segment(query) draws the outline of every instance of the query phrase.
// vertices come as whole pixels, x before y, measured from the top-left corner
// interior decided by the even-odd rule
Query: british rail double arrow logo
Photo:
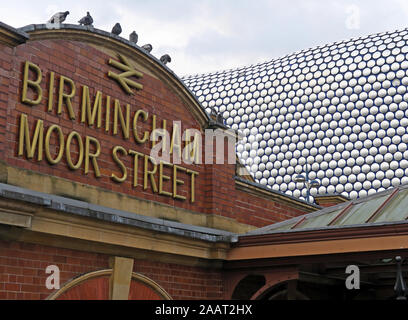
[[[109,71],[107,76],[117,81],[124,91],[132,95],[134,94],[130,87],[132,87],[141,90],[143,89],[143,85],[134,81],[128,78],[135,76],[139,78],[143,78],[143,74],[133,68],[127,58],[120,54],[118,54],[119,58],[120,58],[121,62],[111,59],[109,59],[108,64],[115,67],[125,72],[119,74]]]

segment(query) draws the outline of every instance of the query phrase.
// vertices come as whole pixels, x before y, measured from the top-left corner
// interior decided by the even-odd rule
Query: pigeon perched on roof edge
[[[111,33],[116,35],[120,35],[120,34],[122,31],[121,25],[118,23],[116,23],[111,32]]]
[[[129,36],[129,41],[135,44],[138,42],[138,36],[136,32],[134,30]]]
[[[166,55],[161,56],[160,61],[164,64],[170,63],[171,62],[171,58],[168,54],[164,54]]]
[[[148,52],[150,53],[151,52],[153,48],[151,44],[146,44],[142,46],[142,50],[143,49]]]
[[[89,12],[87,12],[87,15],[79,20],[78,22],[80,25],[91,26],[92,26],[93,22],[93,18],[91,16]]]
[[[64,22],[67,16],[70,12],[68,11],[64,11],[66,12],[59,12],[53,15],[48,21],[48,23],[60,23]]]

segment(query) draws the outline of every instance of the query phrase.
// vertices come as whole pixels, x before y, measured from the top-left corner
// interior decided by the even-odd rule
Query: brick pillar
[[[207,160],[212,160],[212,164],[206,164],[205,183],[204,189],[206,201],[205,208],[207,213],[212,214],[225,216],[234,218],[234,212],[233,207],[236,195],[234,178],[236,165],[236,154],[235,150],[236,136],[232,130],[223,126],[210,126],[210,129],[215,133],[215,137],[212,141],[213,156],[209,158],[208,154],[204,154],[203,161]],[[211,150],[211,140],[206,136],[203,143],[205,153]],[[224,140],[224,148],[217,148],[217,139]],[[207,134],[209,133],[207,128]]]

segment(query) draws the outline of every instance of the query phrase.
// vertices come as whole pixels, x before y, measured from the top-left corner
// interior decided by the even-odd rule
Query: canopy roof
[[[304,231],[358,227],[376,226],[388,224],[396,224],[407,223],[408,213],[408,184],[404,184],[399,187],[380,192],[370,196],[351,201],[346,202],[308,214],[304,215],[249,232],[245,235],[255,235]]]

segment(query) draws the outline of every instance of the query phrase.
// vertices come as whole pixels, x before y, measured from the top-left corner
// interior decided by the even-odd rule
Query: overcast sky
[[[110,31],[116,22],[120,22],[123,30],[122,35],[125,39],[134,30],[139,34],[139,46],[150,42],[153,46],[152,54],[159,58],[164,53],[169,53],[173,60],[168,66],[180,76],[191,74],[204,73],[233,68],[271,60],[300,50],[345,39],[408,27],[408,0],[364,0],[360,1],[322,0],[162,0],[118,0],[106,2],[99,0],[79,0],[61,1],[41,0],[31,1],[15,0],[9,1],[1,0],[0,9],[0,21],[15,27],[19,27],[29,24],[46,22],[54,12],[70,10],[66,23],[76,23],[89,10],[94,19],[94,26],[99,29]]]

